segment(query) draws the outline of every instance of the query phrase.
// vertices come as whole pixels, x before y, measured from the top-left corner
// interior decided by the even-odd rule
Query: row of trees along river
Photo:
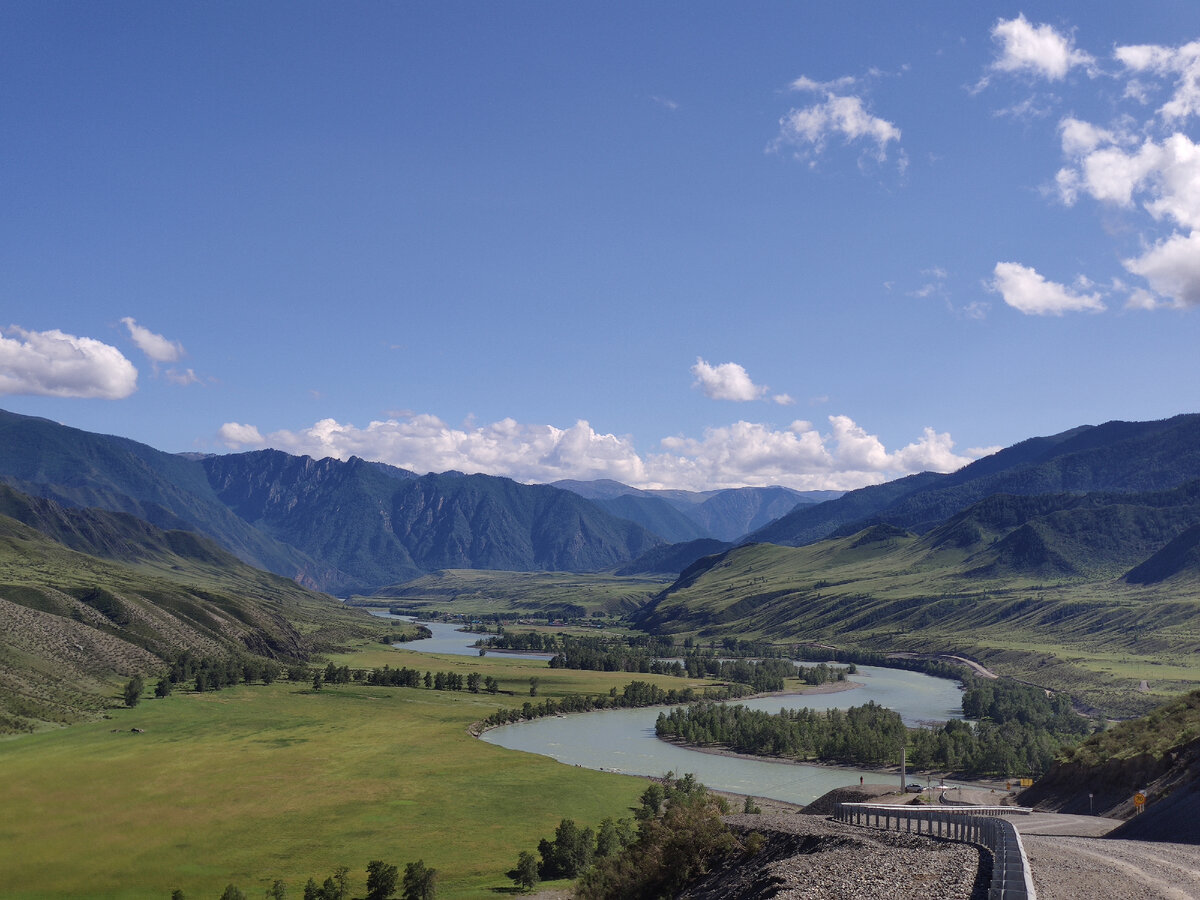
[[[748,642],[732,641],[704,648],[694,645],[689,638],[681,646],[669,638],[592,636],[530,632],[504,632],[498,635],[477,641],[476,645],[483,651],[492,650],[554,653],[548,663],[551,668],[655,674],[692,678],[706,677],[750,685],[757,692],[783,691],[785,678],[798,678],[806,684],[815,685],[841,680],[854,672],[854,666],[838,667],[823,664],[795,666],[780,648]]]
[[[899,746],[906,746],[908,762],[915,768],[957,772],[970,777],[1044,773],[1062,745],[1076,742],[1090,731],[1090,722],[1072,710],[1068,696],[1047,696],[1043,690],[1007,680],[991,681],[968,676],[964,681],[963,710],[975,723],[953,719],[933,728],[906,728],[899,714],[872,702],[844,710],[785,709],[773,714],[740,706],[703,702],[659,714],[655,729],[658,737],[694,746],[718,746],[740,753],[861,766],[894,764]]]

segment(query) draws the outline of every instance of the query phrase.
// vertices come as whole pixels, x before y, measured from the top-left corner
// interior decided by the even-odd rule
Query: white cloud
[[[1059,125],[1063,154],[1069,157],[1081,157],[1103,144],[1113,144],[1121,142],[1122,137],[1115,132],[1072,117],[1067,117],[1060,121]]]
[[[192,368],[181,370],[173,368],[167,370],[165,374],[167,379],[172,383],[177,385],[184,386],[200,382],[200,380]]]
[[[769,150],[776,151],[785,146],[799,148],[799,155],[820,154],[830,138],[841,138],[846,144],[861,143],[874,148],[871,154],[879,163],[887,159],[888,144],[900,141],[901,131],[895,124],[869,113],[861,96],[842,94],[843,90],[854,85],[857,81],[851,76],[828,82],[818,82],[803,76],[790,84],[793,90],[825,94],[825,101],[799,109],[792,109],[780,121],[780,133],[769,146]],[[900,164],[902,169],[907,159],[901,153]]]
[[[994,279],[989,285],[990,289],[1000,294],[1007,304],[1028,315],[1061,315],[1066,312],[1079,311],[1102,312],[1105,308],[1098,294],[1086,294],[1073,292],[1062,284],[1048,281],[1034,269],[1014,262],[999,262],[994,267]]]
[[[260,448],[266,445],[266,442],[256,426],[229,422],[222,425],[218,432],[219,439],[230,449],[237,450],[244,448]]]
[[[1189,235],[1175,234],[1160,242],[1140,257],[1124,260],[1123,264],[1130,271],[1145,278],[1156,293],[1171,299],[1176,307],[1188,307],[1200,305],[1200,231],[1192,231]],[[1148,298],[1134,292],[1129,301],[1141,309],[1151,308]]]
[[[1153,45],[1134,45],[1117,47],[1113,55],[1130,71],[1145,74],[1176,76],[1175,90],[1171,98],[1158,111],[1165,121],[1172,122],[1195,115],[1200,111],[1200,41],[1194,41],[1176,48]],[[1143,101],[1148,95],[1148,88],[1141,80],[1130,81],[1127,95]]]
[[[1169,220],[1189,228],[1200,228],[1200,146],[1181,133],[1175,133],[1161,142],[1147,140],[1130,152],[1114,144],[1095,144],[1077,154],[1072,166],[1059,171],[1057,178],[1061,199],[1069,205],[1076,201],[1078,193],[1083,192],[1099,201],[1127,208],[1133,206],[1135,197],[1142,197],[1144,209],[1157,220]],[[1071,146],[1079,148],[1087,145],[1083,135],[1102,141],[1111,133],[1100,129],[1085,130],[1091,126],[1071,120],[1068,127],[1074,135]],[[1064,148],[1067,143],[1064,130]]]
[[[1072,68],[1082,66],[1090,70],[1094,67],[1094,59],[1085,52],[1075,49],[1072,37],[1064,35],[1048,24],[1033,25],[1020,13],[1016,19],[998,21],[991,31],[992,37],[998,47],[998,55],[991,68],[1000,72],[1029,74],[1055,81],[1062,80]]]
[[[1165,304],[1158,299],[1152,292],[1139,288],[1131,291],[1125,305],[1126,309],[1149,311],[1153,311],[1170,304]]]
[[[184,349],[179,342],[172,341],[137,324],[133,317],[124,317],[121,321],[128,329],[131,337],[140,350],[150,359],[156,363],[177,362],[184,354]]]
[[[851,489],[923,470],[950,471],[972,461],[970,456],[955,456],[950,437],[927,428],[920,439],[891,454],[879,440],[845,416],[829,416],[830,432],[822,436],[808,421],[797,421],[785,428],[743,421],[707,429],[700,439],[679,436],[663,439],[659,451],[640,456],[628,438],[598,433],[584,420],[565,430],[547,425],[524,425],[508,419],[482,426],[451,427],[432,415],[412,415],[403,420],[372,421],[365,429],[326,418],[301,431],[278,431],[264,436],[252,425],[225,423],[218,435],[231,449],[269,446],[298,454],[345,459],[355,455],[419,472],[452,470],[506,476],[520,481],[544,483],[562,479],[612,478],[637,487],[703,490],[750,485],[784,485],[799,489]]]
[[[690,371],[696,379],[693,386],[700,387],[704,394],[711,399],[745,402],[758,399],[767,393],[769,387],[755,385],[744,368],[736,363],[730,362],[712,366],[700,357]]]
[[[1005,448],[1001,445],[994,445],[985,447],[969,448],[966,453],[975,459],[977,459],[992,455]]]
[[[802,75],[790,84],[790,89],[797,91],[823,93],[843,91],[857,84],[857,79],[853,76],[844,76],[834,80],[825,82],[819,82]]]
[[[785,393],[773,395],[772,401],[778,405],[785,406],[794,405],[796,401],[789,395]]]
[[[953,471],[973,461],[974,455],[960,456],[953,452],[954,443],[949,433],[937,433],[932,427],[925,427],[921,439],[909,444],[892,454],[890,464],[895,468],[905,471],[923,471],[946,472]]]
[[[55,329],[42,332],[29,331],[14,325],[0,333],[0,394],[18,394],[62,397],[123,399],[137,390],[137,370],[129,360],[116,348],[91,338],[74,336]]]
[[[1144,278],[1158,295],[1170,298],[1171,304],[1164,304],[1142,289],[1132,291],[1126,306],[1147,311],[1166,305],[1181,307],[1200,305],[1200,146],[1184,134],[1176,132],[1160,142],[1148,139],[1130,151],[1117,144],[1123,139],[1119,134],[1070,119],[1062,125],[1064,153],[1074,154],[1073,165],[1061,169],[1056,179],[1061,200],[1071,206],[1083,193],[1102,203],[1131,210],[1137,201],[1153,219],[1171,223],[1187,231],[1170,234],[1136,257],[1122,260],[1127,271]]]

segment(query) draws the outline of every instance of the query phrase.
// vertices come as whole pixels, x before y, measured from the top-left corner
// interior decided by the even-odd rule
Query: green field
[[[309,875],[321,882],[338,864],[351,867],[351,892],[363,896],[367,861],[378,859],[400,866],[419,859],[440,871],[438,897],[490,897],[513,886],[504,874],[522,849],[532,849],[564,816],[592,826],[605,816],[625,816],[645,786],[639,779],[561,765],[544,757],[505,750],[470,737],[467,726],[503,705],[527,701],[529,676],[540,676],[540,697],[603,692],[632,680],[627,674],[551,670],[538,661],[444,656],[372,649],[336,658],[352,665],[390,665],[494,675],[513,696],[347,685],[313,691],[310,684],[247,685],[207,694],[182,693],[111,712],[112,719],[0,741],[4,799],[0,831],[0,865],[4,897],[167,897],[177,887],[189,898],[215,898],[232,882],[250,897],[260,896],[276,877],[287,881],[291,897],[298,897]],[[633,676],[679,686],[680,679]]]
[[[627,577],[599,573],[521,572],[458,569],[441,571],[377,592],[373,597],[351,597],[351,605],[385,606],[396,605],[424,613],[439,613],[481,616],[492,615],[550,615],[561,618],[575,618],[593,615],[620,615],[640,606],[670,583],[669,578]]]

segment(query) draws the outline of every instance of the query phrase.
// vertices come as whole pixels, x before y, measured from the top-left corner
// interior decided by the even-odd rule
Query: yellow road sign
[[[1133,801],[1136,807],[1140,808],[1144,806],[1146,799],[1144,792],[1139,792],[1134,795]]]

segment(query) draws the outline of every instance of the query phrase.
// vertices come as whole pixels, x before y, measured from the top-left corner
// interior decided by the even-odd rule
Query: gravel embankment
[[[814,816],[784,815],[732,815],[725,820],[739,833],[760,832],[767,840],[760,853],[726,866],[691,887],[682,897],[697,900],[784,898],[788,900],[847,900],[875,896],[898,900],[934,898],[941,900],[970,900],[986,896],[987,881],[990,876],[990,856],[975,846],[845,825]]]

